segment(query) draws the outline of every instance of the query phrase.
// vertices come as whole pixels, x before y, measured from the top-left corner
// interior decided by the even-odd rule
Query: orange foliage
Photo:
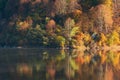
[[[52,61],[46,65],[46,70],[49,76],[49,78],[51,78],[53,80],[55,76],[56,71],[55,66],[55,65],[54,61]]]
[[[113,70],[111,68],[107,67],[105,71],[104,80],[114,80],[113,77]]]
[[[92,13],[93,17],[94,18],[96,18],[94,19],[99,21],[96,21],[96,22],[95,25],[96,23],[95,28],[96,26],[98,30],[104,32],[102,31],[107,31],[109,27],[110,28],[111,28],[113,24],[113,12],[111,8],[112,7],[109,7],[103,4],[99,5],[94,8],[93,7],[91,11],[93,11],[93,15]]]
[[[79,46],[77,47],[82,46],[84,45],[83,39],[84,37],[84,34],[82,33],[77,33],[74,37],[74,38],[76,41],[75,45],[76,43],[76,47]]]
[[[106,60],[107,57],[105,56],[107,55],[101,54],[101,64],[104,64]]]
[[[102,33],[100,33],[101,38],[99,42],[98,41],[99,46],[104,46],[107,40],[106,36]]]
[[[22,22],[20,22],[19,25],[20,26],[19,30],[25,30],[29,28],[30,27],[28,22],[26,21]]]
[[[84,62],[84,61],[83,57],[79,57],[79,55],[75,60],[77,64],[83,64]]]
[[[19,66],[18,64],[17,71],[18,73],[22,75],[32,76],[32,67],[31,67],[26,64],[20,64]]]
[[[115,67],[119,66],[120,62],[119,58],[120,60],[120,54],[118,53],[117,55],[116,53],[113,61],[113,66]]]
[[[77,35],[76,33],[75,39],[78,41],[83,39],[84,35],[83,33],[78,33]]]
[[[49,20],[46,26],[46,29],[48,33],[53,33],[55,29],[56,25],[55,21],[54,20],[50,20],[50,22]]]
[[[79,17],[82,13],[82,11],[80,10],[74,10],[73,13],[74,17]]]
[[[50,78],[52,78],[53,79],[55,75],[55,69],[51,68],[47,69],[47,71],[48,75],[49,73]]]

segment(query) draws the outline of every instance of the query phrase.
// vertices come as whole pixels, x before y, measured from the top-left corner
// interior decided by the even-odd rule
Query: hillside
[[[115,1],[109,0],[1,0],[0,3],[0,46],[3,47],[8,46],[12,47],[15,46],[19,46],[30,47],[28,46],[37,47],[60,47],[64,48],[67,47],[74,48],[78,48],[82,46],[89,47],[94,44],[96,46],[100,46],[109,45],[107,46],[115,45],[119,45],[120,43],[119,37],[120,33],[120,5],[120,1],[118,0],[113,0]]]

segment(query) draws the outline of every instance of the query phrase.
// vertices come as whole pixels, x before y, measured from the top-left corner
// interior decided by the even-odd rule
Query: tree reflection
[[[54,50],[43,50],[37,51],[36,49],[34,53],[33,49],[32,52],[28,51],[29,52],[28,54],[26,50],[25,53],[23,49],[23,51],[18,50],[14,56],[12,58],[12,55],[8,54],[8,56],[2,56],[5,58],[0,57],[1,64],[4,59],[8,59],[10,63],[6,62],[5,63],[9,68],[9,74],[8,72],[4,73],[7,75],[11,75],[7,78],[14,80],[120,80],[119,73],[120,75],[120,53],[116,51],[106,51],[108,52],[102,51],[98,51],[94,53],[89,52],[89,51],[73,50],[56,50],[52,49]],[[2,68],[4,67],[0,67],[0,69]],[[4,78],[2,79],[4,80]]]

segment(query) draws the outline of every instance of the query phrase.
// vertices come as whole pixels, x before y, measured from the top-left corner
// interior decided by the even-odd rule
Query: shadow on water
[[[34,49],[30,48],[32,49],[0,49],[0,80],[120,80],[120,75],[119,77],[120,71],[120,53],[116,51],[106,51],[108,52],[102,51],[98,51],[97,53],[89,52],[90,51],[72,50],[68,51],[68,50],[47,49]]]

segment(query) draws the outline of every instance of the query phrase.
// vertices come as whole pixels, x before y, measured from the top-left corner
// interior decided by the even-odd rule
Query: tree
[[[65,47],[65,41],[66,41],[64,37],[62,36],[57,36],[56,39],[56,41],[61,48],[64,49]]]
[[[104,46],[104,44],[105,44],[107,40],[106,36],[102,33],[100,35],[100,41],[98,42],[99,46]]]
[[[86,12],[87,11],[91,8],[97,6],[99,3],[100,5],[102,0],[79,0],[79,4],[82,6],[82,10]]]
[[[119,35],[115,30],[109,35],[108,42],[107,42],[111,47],[111,45],[115,45],[120,44]]]
[[[56,14],[65,14],[66,13],[67,5],[67,1],[65,0],[56,0],[55,3],[55,8]]]
[[[83,42],[84,34],[81,32],[77,32],[79,33],[75,33],[77,34],[73,37],[72,42],[72,46],[75,48],[84,47],[84,40]],[[73,42],[73,40],[74,40],[74,41]]]
[[[74,10],[79,10],[80,9],[80,5],[78,4],[78,0],[67,0],[67,11],[66,9],[67,13],[70,13],[76,11]]]
[[[34,28],[30,27],[32,28],[29,28],[27,35],[26,33],[26,37],[28,41],[28,42],[30,45],[41,46],[45,46],[46,45],[48,40],[47,39],[45,36],[45,31],[41,29],[40,25],[36,25],[36,27]],[[44,45],[44,43],[45,43],[45,44]]]
[[[49,20],[47,24],[46,25],[46,32],[50,33],[48,34],[53,34],[55,31],[56,26],[56,22],[53,20]]]
[[[75,24],[74,20],[70,18],[67,18],[64,24],[65,30],[65,37],[69,40],[71,40],[72,35],[71,37],[70,33],[71,35],[71,31]]]
[[[19,32],[20,31],[24,30],[22,31],[26,30],[32,26],[33,22],[32,18],[30,16],[25,19],[27,20],[21,21],[17,21],[16,24],[16,28]]]
[[[99,5],[92,9],[92,10],[90,11],[94,13],[92,14],[94,19],[94,27],[98,28],[97,29],[97,31],[101,32],[106,33],[110,32],[111,29],[113,24],[113,17],[112,19],[113,15],[113,12],[110,6],[109,8],[106,4],[102,4],[100,5]]]
[[[53,1],[49,1],[47,5],[47,9],[45,10],[47,10],[47,14],[52,17],[54,17],[56,15],[64,15],[68,13],[70,13],[77,9],[79,9],[80,6],[79,5],[77,0],[51,0]]]

